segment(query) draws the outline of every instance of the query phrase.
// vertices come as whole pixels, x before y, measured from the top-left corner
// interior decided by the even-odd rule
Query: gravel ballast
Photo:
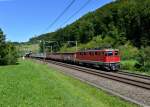
[[[68,68],[53,64],[49,63],[48,64],[50,67],[58,69],[60,72],[73,77],[81,80],[82,81],[83,81],[91,85],[93,85],[112,94],[112,95],[116,95],[124,99],[140,105],[142,106],[149,107],[150,107],[150,90],[145,89],[130,85],[123,83],[118,82],[113,80],[108,79],[94,75],[79,71]]]

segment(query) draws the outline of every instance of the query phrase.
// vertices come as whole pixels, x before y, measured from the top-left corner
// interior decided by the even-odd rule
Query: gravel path
[[[111,80],[101,77],[95,75],[87,74],[87,73],[75,70],[74,70],[57,65],[56,65],[49,63],[48,64],[50,67],[58,69],[59,71],[65,73],[65,74],[81,80],[82,81],[86,82],[99,88],[108,92],[109,93],[113,94],[111,95],[116,95],[121,97],[122,98],[126,100],[129,100],[142,106],[149,107],[150,107],[150,90],[143,89],[138,87],[122,83],[112,80]]]

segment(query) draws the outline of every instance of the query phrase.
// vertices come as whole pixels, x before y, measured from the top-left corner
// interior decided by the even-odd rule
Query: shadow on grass
[[[0,64],[0,66],[11,66],[9,65],[14,66],[15,66],[20,64],[21,63],[17,62],[13,64]]]

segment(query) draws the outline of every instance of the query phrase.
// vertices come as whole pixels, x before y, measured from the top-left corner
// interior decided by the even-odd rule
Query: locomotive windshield
[[[113,56],[113,52],[111,51],[107,51],[109,52],[105,52],[105,56]]]
[[[118,56],[119,54],[119,52],[117,51],[107,51],[106,53],[105,51],[105,56]]]

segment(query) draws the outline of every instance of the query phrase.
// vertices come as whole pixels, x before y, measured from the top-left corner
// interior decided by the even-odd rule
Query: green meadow
[[[24,60],[20,60],[18,65],[2,66],[0,66],[0,107],[135,107],[136,105],[127,102],[120,99],[120,98],[108,95],[108,94],[101,90],[84,83],[80,81],[64,75],[59,72],[55,69],[54,68],[50,68],[45,64],[41,64],[34,62],[36,61]]]

